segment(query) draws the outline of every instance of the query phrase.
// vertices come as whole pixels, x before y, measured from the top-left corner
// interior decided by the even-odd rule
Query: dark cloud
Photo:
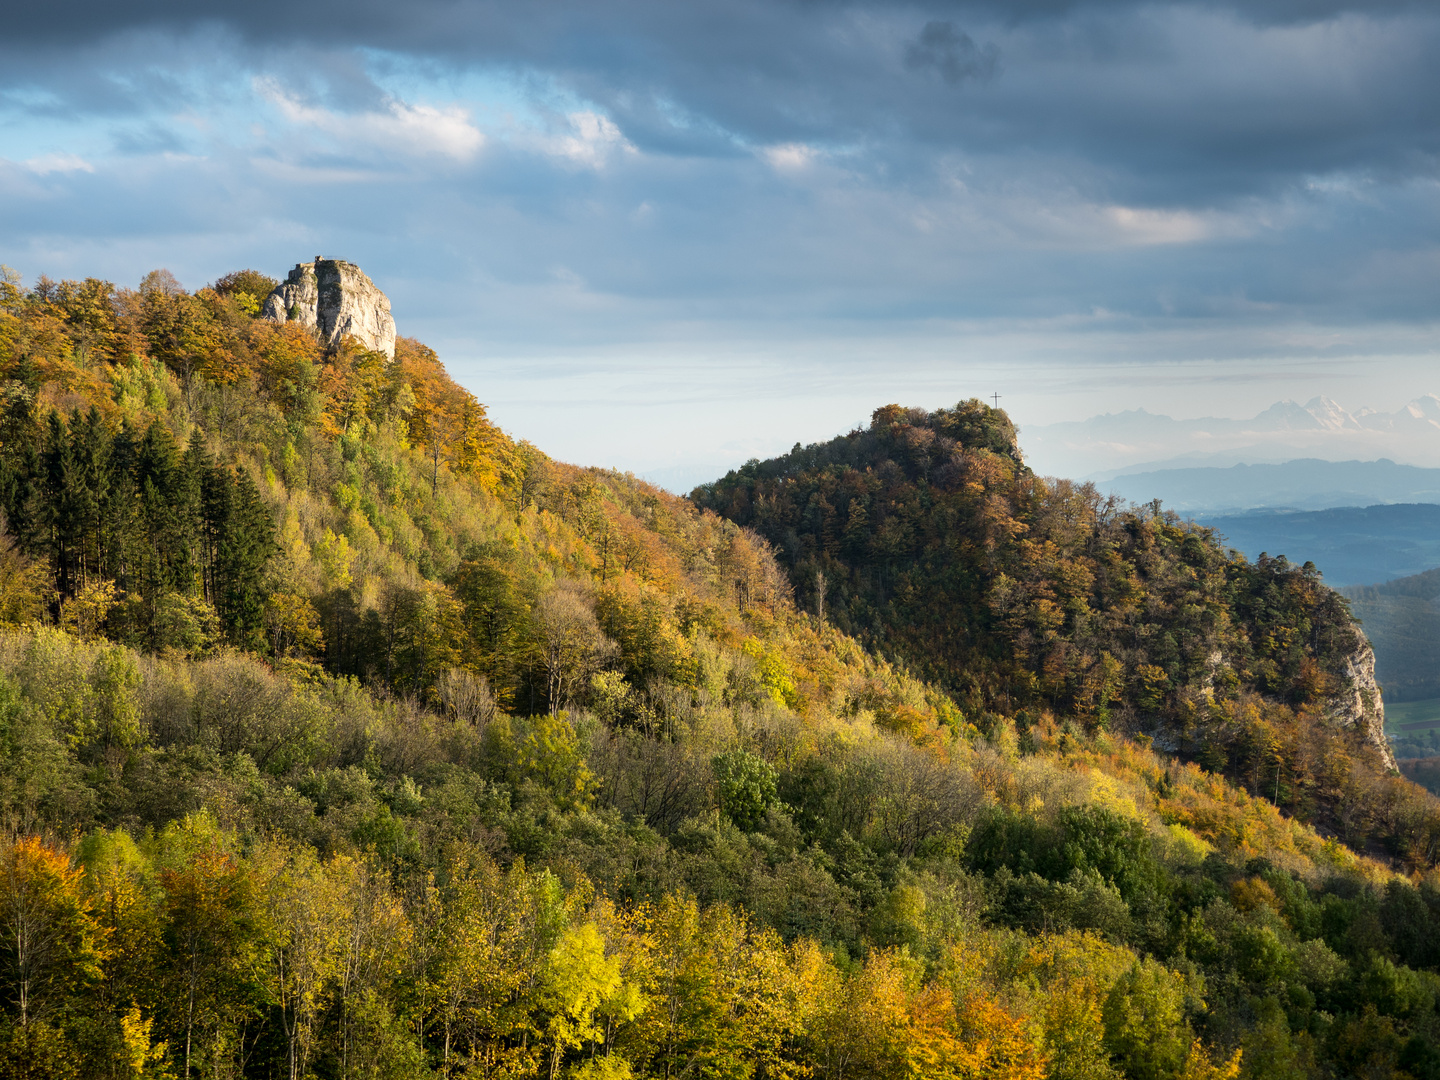
[[[62,10],[29,4],[11,15],[0,51],[0,86],[34,90],[32,111],[51,115],[140,113],[221,92],[235,71],[265,72],[300,98],[347,110],[374,109],[386,98],[372,76],[379,56],[398,56],[442,69],[501,68],[598,104],[642,150],[682,156],[727,156],[762,144],[793,141],[863,148],[894,176],[922,174],[944,153],[1023,154],[1103,187],[1105,197],[1188,206],[1278,191],[1314,175],[1360,169],[1421,176],[1433,171],[1440,148],[1440,20],[1432,5],[1374,0],[1264,0],[1233,4],[1156,6],[1125,0],[829,3],[800,0],[717,0],[685,5],[663,0],[552,0],[521,5],[495,2],[328,0],[302,5],[258,0],[244,6],[149,1],[122,5],[82,2]]]
[[[763,5],[723,0],[677,5],[665,0],[613,0],[600,6],[587,0],[537,0],[521,5],[492,0],[414,0],[401,5],[385,0],[255,0],[240,6],[215,0],[135,0],[122,4],[96,0],[77,0],[60,8],[38,4],[18,5],[6,14],[6,38],[13,43],[53,45],[70,48],[136,30],[188,30],[218,24],[252,41],[267,44],[353,45],[489,55],[492,49],[578,36],[574,31],[610,28],[625,36],[649,31],[656,36],[731,23],[761,9],[783,12],[796,21],[817,23],[857,9],[880,8],[917,15],[922,22],[999,17],[1011,24],[1069,18],[1095,12],[1126,12],[1154,5],[1148,0],[878,0],[865,4],[827,0],[771,0]],[[1188,6],[1226,12],[1259,26],[1303,24],[1351,15],[1370,17],[1426,11],[1433,6],[1424,0],[1223,0]]]
[[[999,62],[999,50],[992,42],[979,47],[969,35],[949,21],[931,21],[925,25],[917,40],[906,47],[905,65],[913,70],[934,69],[951,85],[970,79],[986,80],[994,76]]]

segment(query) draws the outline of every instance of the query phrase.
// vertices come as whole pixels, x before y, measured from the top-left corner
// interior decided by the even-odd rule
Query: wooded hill
[[[9,527],[0,567],[0,1075],[59,1077],[935,1077],[1110,1080],[1440,1075],[1437,803],[1410,783],[1374,772],[1358,734],[1328,729],[1318,715],[1346,649],[1344,609],[1303,568],[1245,566],[1173,518],[1096,505],[1083,490],[1043,485],[1023,469],[1005,415],[973,404],[933,416],[885,413],[856,449],[926,443],[928,455],[808,465],[802,475],[873,486],[869,502],[799,518],[775,543],[711,510],[615,474],[566,466],[506,437],[420,343],[402,340],[393,363],[348,343],[328,353],[302,328],[254,319],[268,279],[243,271],[191,295],[159,271],[134,292],[97,281],[0,285],[3,499]],[[734,517],[743,491],[762,530],[775,487],[757,465],[724,503]],[[1194,715],[1197,726],[1173,755],[1155,749]]]
[[[1009,418],[975,400],[933,412],[889,406],[876,411],[869,428],[765,462],[755,462],[694,493],[696,501],[772,541],[804,605],[954,694],[965,715],[985,729],[995,716],[1012,717],[1022,730],[1051,718],[1088,733],[1109,729],[1154,739],[1157,746],[1228,776],[1303,820],[1320,822],[1355,844],[1366,842],[1344,824],[1357,807],[1404,798],[1375,747],[1336,730],[1335,703],[1353,695],[1365,651],[1343,597],[1323,585],[1315,566],[1262,557],[1253,563],[1218,543],[1212,532],[1153,505],[1137,508],[1065,480],[1042,481],[1025,466]],[[1396,834],[1387,842],[1396,855],[1431,840]]]

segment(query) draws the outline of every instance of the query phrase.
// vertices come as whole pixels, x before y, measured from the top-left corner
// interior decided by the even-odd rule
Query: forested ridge
[[[1326,725],[1321,704],[1343,684],[1349,617],[1305,567],[1246,566],[1173,517],[1098,504],[1083,490],[1043,484],[1023,470],[1005,414],[972,403],[938,415],[883,411],[849,462],[812,447],[783,478],[759,464],[686,501],[619,474],[565,465],[507,437],[422,344],[402,340],[392,362],[349,341],[327,352],[305,328],[255,318],[272,281],[247,270],[190,294],[162,270],[131,291],[101,281],[0,283],[0,499],[7,519],[0,559],[0,1076],[51,1077],[951,1077],[1023,1080],[1440,1077],[1440,904],[1434,800],[1377,769],[1360,734]],[[929,447],[905,458],[883,439]]]
[[[1222,545],[1212,531],[1153,504],[1137,507],[1067,480],[1041,479],[1025,466],[1013,426],[1003,413],[973,401],[933,412],[889,406],[875,411],[870,427],[765,463],[756,461],[695,492],[695,499],[774,543],[803,604],[948,690],[969,717],[1010,716],[1022,727],[1052,717],[1087,733],[1107,729],[1154,740],[1157,746],[1227,776],[1303,820],[1316,822],[1353,845],[1377,845],[1424,866],[1432,860],[1433,811],[1414,803],[1386,825],[1355,827],[1357,808],[1412,801],[1413,791],[1392,777],[1380,747],[1368,652],[1344,598],[1324,584],[1317,568],[1262,554],[1254,563]]]

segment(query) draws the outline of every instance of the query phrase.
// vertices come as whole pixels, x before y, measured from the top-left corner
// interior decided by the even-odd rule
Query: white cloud
[[[1047,198],[1033,196],[1001,202],[996,211],[1016,233],[1043,247],[1055,246],[1083,250],[1180,246],[1224,238],[1244,238],[1272,225],[1263,215],[1222,211],[1134,207],[1121,204],[1072,201],[1063,190]]]
[[[566,118],[571,128],[571,134],[551,138],[542,143],[544,150],[550,154],[593,169],[602,169],[616,153],[634,154],[637,150],[612,120],[591,110],[568,113]]]
[[[397,98],[389,100],[383,109],[354,113],[341,113],[303,102],[270,79],[256,79],[256,91],[277,107],[288,122],[324,133],[352,150],[369,149],[390,153],[446,157],[459,161],[471,160],[485,145],[485,135],[471,121],[469,112],[459,106],[435,107],[427,105],[412,105]]]
[[[48,175],[54,173],[70,173],[79,172],[94,173],[95,169],[93,165],[79,156],[70,153],[56,152],[29,159],[23,162],[25,168],[38,175]]]
[[[820,154],[817,150],[803,143],[786,143],[763,148],[760,152],[762,157],[775,169],[782,172],[798,172],[810,166]]]
[[[1146,245],[1191,243],[1209,238],[1216,232],[1217,224],[1214,215],[1205,215],[1185,210],[1159,210],[1114,205],[1103,208],[1103,215],[1113,226],[1115,239],[1124,244]]]

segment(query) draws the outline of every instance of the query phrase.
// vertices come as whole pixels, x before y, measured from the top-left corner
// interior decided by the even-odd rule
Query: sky
[[[1440,388],[1440,64],[1440,5],[1382,0],[1270,0],[1198,4],[1016,0],[971,3],[796,0],[449,0],[210,3],[199,0],[79,1],[10,10],[0,42],[0,260],[33,279],[98,276],[129,286],[162,265],[192,289],[245,266],[277,276],[317,254],[356,261],[390,297],[400,333],[425,340],[506,429],[567,460],[633,470],[682,488],[742,462],[853,428],[884,402],[936,407],[977,395],[1000,403],[1024,430],[1137,407],[1180,417],[1253,415],[1277,400],[1329,395],[1348,409],[1394,410]]]

